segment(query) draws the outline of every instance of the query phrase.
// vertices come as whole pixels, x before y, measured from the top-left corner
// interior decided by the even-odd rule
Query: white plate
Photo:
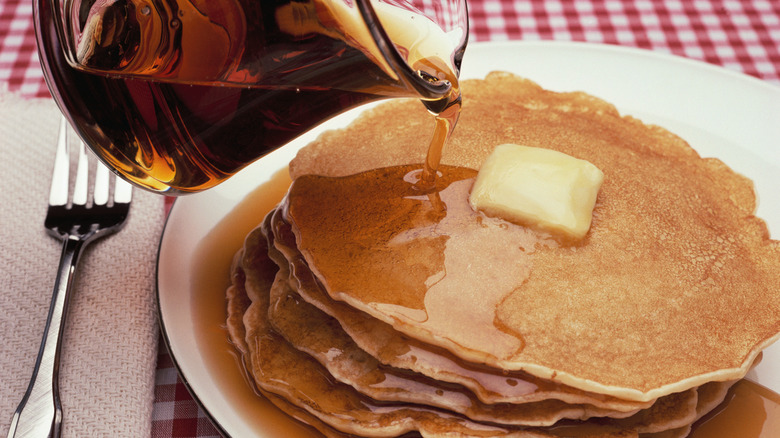
[[[471,44],[463,64],[462,78],[479,78],[494,70],[510,71],[533,80],[548,89],[560,91],[582,90],[615,104],[621,113],[633,115],[646,122],[659,124],[684,138],[702,155],[720,158],[735,170],[748,176],[755,181],[760,201],[758,215],[766,220],[774,238],[780,230],[780,87],[714,66],[664,54],[621,47],[578,43],[529,42]],[[158,295],[161,325],[175,363],[194,396],[226,433],[235,437],[258,432],[249,425],[207,365],[194,336],[196,324],[191,306],[193,286],[192,259],[199,241],[205,236],[250,192],[289,162],[297,150],[325,129],[346,126],[360,110],[353,110],[330,121],[287,146],[265,157],[221,185],[206,192],[178,199],[169,216],[161,242],[158,263]],[[765,351],[764,361],[748,377],[780,393],[780,344]]]

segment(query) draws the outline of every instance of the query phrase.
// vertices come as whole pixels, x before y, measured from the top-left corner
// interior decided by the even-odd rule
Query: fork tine
[[[109,192],[109,171],[107,167],[98,161],[95,176],[95,184],[93,198],[94,205],[103,205],[107,204]]]
[[[87,201],[89,188],[88,184],[89,162],[86,150],[86,147],[83,142],[79,142],[78,151],[78,161],[76,173],[76,179],[74,187],[73,200],[73,205],[86,205]]]
[[[123,204],[130,203],[132,198],[132,185],[129,183],[118,177],[116,177],[114,192],[114,203],[118,203]]]
[[[68,198],[69,174],[70,162],[69,147],[67,139],[67,134],[68,124],[65,118],[62,118],[59,129],[58,140],[49,198],[49,204],[58,206],[67,204]]]

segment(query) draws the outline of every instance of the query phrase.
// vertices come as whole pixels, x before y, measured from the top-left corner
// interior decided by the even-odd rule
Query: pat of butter
[[[592,213],[604,176],[600,169],[591,163],[554,150],[510,144],[503,144],[496,147],[483,164],[472,188],[470,199],[472,207],[489,215],[524,225],[544,229],[578,241],[585,236],[591,225]]]

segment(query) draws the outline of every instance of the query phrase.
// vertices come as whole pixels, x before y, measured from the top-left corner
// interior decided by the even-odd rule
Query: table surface
[[[581,41],[629,46],[669,53],[714,64],[780,85],[780,0],[731,1],[721,0],[593,0],[589,1],[537,0],[469,0],[471,33],[472,41],[541,40]],[[28,97],[49,97],[37,56],[32,20],[32,3],[28,0],[0,0],[0,86]],[[193,400],[180,379],[169,355],[161,342],[158,359],[152,437],[215,437],[220,435]]]

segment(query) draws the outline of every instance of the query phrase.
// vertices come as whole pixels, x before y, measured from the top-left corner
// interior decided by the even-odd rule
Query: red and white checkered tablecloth
[[[582,41],[630,46],[670,53],[715,64],[780,85],[780,0],[592,0],[588,1],[540,0],[469,0],[471,35],[475,41],[532,40],[555,40]],[[32,4],[30,0],[0,0],[0,86],[29,97],[49,97],[38,62],[32,20]],[[178,375],[170,358],[161,343],[157,371],[152,437],[201,437],[220,436],[190,396]]]

